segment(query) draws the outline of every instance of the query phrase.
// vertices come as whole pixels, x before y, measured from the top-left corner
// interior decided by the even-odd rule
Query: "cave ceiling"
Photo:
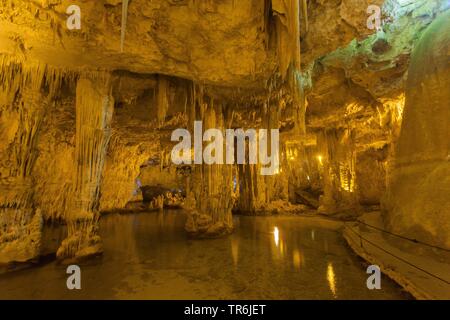
[[[128,70],[136,73],[163,74],[190,79],[209,84],[219,84],[225,86],[255,86],[262,83],[273,70],[270,55],[266,49],[267,41],[265,36],[264,1],[259,0],[241,1],[199,1],[133,0],[129,4],[123,53],[121,48],[122,1],[112,0],[93,1],[89,0],[76,1],[81,9],[82,29],[74,32],[64,27],[67,19],[66,10],[74,2],[70,0],[27,1],[15,0],[8,5],[3,6],[0,23],[1,52],[20,53],[26,58],[39,60],[62,68],[100,68],[112,70]]]
[[[210,94],[234,100],[248,100],[248,96],[267,96],[267,88],[277,71],[277,60],[269,9],[272,4],[273,13],[284,17],[285,12],[276,12],[282,1],[249,0],[245,1],[230,0],[212,1],[177,0],[133,0],[128,3],[123,45],[121,39],[123,4],[122,0],[76,1],[81,9],[82,30],[68,30],[65,25],[67,18],[66,9],[73,4],[73,0],[2,0],[0,19],[0,54],[18,57],[24,61],[39,61],[51,66],[67,70],[77,69],[123,71],[132,74],[151,75],[160,74],[191,80],[211,87]],[[317,115],[327,117],[336,112],[345,113],[348,103],[359,103],[373,108],[384,99],[397,97],[402,91],[412,48],[420,33],[445,6],[438,0],[403,1],[393,0],[311,0],[304,2],[300,15],[301,64],[304,79],[308,82],[305,93],[308,104],[307,116],[314,122]],[[376,32],[367,28],[368,5],[383,5],[383,31]],[[157,82],[148,79],[136,86],[153,85]],[[130,91],[137,90],[135,85],[130,85]],[[317,123],[311,126],[323,126]]]

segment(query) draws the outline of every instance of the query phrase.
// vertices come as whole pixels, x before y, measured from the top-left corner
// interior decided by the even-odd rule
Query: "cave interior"
[[[0,284],[6,289],[20,282],[22,287],[0,292],[0,297],[27,296],[27,272],[41,268],[46,258],[59,267],[115,257],[112,247],[139,252],[139,241],[156,248],[148,258],[162,261],[144,272],[159,274],[161,269],[193,258],[201,274],[214,274],[210,280],[219,285],[197,289],[212,292],[209,298],[298,298],[296,288],[265,295],[253,288],[251,279],[237,278],[231,291],[218,287],[237,265],[251,271],[253,280],[270,281],[251,266],[263,264],[274,270],[277,285],[301,286],[271,259],[300,268],[316,262],[292,247],[320,236],[326,239],[325,254],[309,253],[323,269],[325,289],[317,288],[316,298],[349,298],[353,284],[346,290],[334,283],[341,281],[338,263],[327,264],[328,250],[340,242],[340,249],[365,275],[364,260],[380,265],[383,272],[416,298],[448,298],[450,290],[450,141],[449,137],[450,65],[450,3],[446,0],[152,0],[0,0]],[[243,163],[237,163],[236,150],[222,140],[194,138],[195,123],[202,123],[201,137],[205,130],[254,129],[259,139],[263,129],[278,131],[277,167],[271,174],[262,174],[265,164],[246,155]],[[174,130],[184,129],[192,133],[192,153],[207,152],[232,162],[223,164],[189,161],[177,164],[173,162]],[[408,278],[405,268],[368,245],[361,249],[365,232],[382,246],[408,255],[419,266],[443,281]],[[182,280],[162,276],[168,289],[159,296],[148,287],[129,280],[143,297],[197,297]],[[230,265],[212,252],[209,260],[201,260],[201,251],[225,250],[230,257]],[[265,247],[245,248],[246,237],[256,237]],[[45,230],[58,227],[62,232],[50,241]],[[159,217],[136,226],[129,219],[148,219],[144,216]],[[24,271],[23,279],[12,280],[17,268]],[[270,243],[259,239],[258,232],[269,234]],[[308,238],[303,238],[301,228],[309,228]],[[110,240],[110,231],[123,240]],[[171,239],[183,248],[168,246]],[[122,267],[131,274],[135,266]],[[250,151],[250,137],[243,145]],[[163,231],[155,231],[157,225],[164,225]],[[266,151],[275,153],[274,143]],[[42,282],[48,278],[37,272]],[[193,252],[183,247],[188,242]]]

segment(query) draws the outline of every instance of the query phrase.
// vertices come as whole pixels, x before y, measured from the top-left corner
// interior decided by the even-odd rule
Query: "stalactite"
[[[61,88],[63,82],[70,84],[74,84],[79,76],[79,74],[84,72],[89,73],[89,71],[84,71],[80,69],[75,69],[57,68],[35,61],[29,61],[6,55],[0,55],[0,103],[7,105],[12,104],[18,93],[25,88],[45,94],[51,99],[55,97]]]
[[[350,128],[339,130],[326,130],[319,134],[318,141],[320,153],[324,155],[323,168],[324,194],[320,202],[320,206],[319,210],[323,213],[330,214],[351,208],[356,209],[358,205],[355,191],[357,187],[355,183],[355,148]]]
[[[128,15],[128,10],[129,0],[123,0],[122,3],[122,14],[121,33],[121,45],[120,43],[121,52],[123,52],[124,48],[124,46],[126,31]]]
[[[299,20],[300,16],[299,4],[299,0],[272,0],[272,9],[277,17],[276,22],[276,32],[278,47],[279,71],[282,78],[285,79],[288,73],[288,69],[291,68],[298,71],[300,70],[300,24]]]
[[[0,215],[3,221],[0,231],[0,260],[8,261],[24,261],[34,258],[39,254],[42,225],[42,217],[41,210],[35,207],[35,197],[33,169],[38,156],[37,143],[41,131],[41,127],[49,101],[54,97],[63,80],[71,74],[69,71],[50,67],[44,64],[34,61],[28,61],[3,54],[0,58],[0,112],[7,118],[2,120],[1,127],[9,131],[10,139],[2,149],[2,162],[7,161],[2,167],[7,167],[9,172],[5,177],[2,173],[2,181],[0,185],[0,202],[1,210]]]
[[[302,0],[302,10],[303,16],[305,23],[305,32],[307,33],[309,30],[308,11],[308,7],[307,0]]]
[[[14,144],[13,148],[17,166],[15,169],[18,171],[12,174],[24,178],[31,175],[31,171],[37,157],[36,146],[38,135],[42,122],[45,109],[45,103],[39,100],[40,96],[37,92],[31,93],[26,92],[28,96],[24,97],[20,103],[19,110],[20,120],[20,124],[17,136],[17,143]]]
[[[101,249],[101,240],[97,233],[98,225],[98,204],[102,174],[111,132],[110,128],[114,104],[114,100],[111,94],[111,79],[109,74],[99,74],[95,79],[85,78],[80,79],[77,84],[76,101],[76,133],[75,162],[76,170],[74,182],[74,202],[71,210],[66,217],[68,225],[68,238],[64,240],[57,252],[58,258],[62,259],[87,256],[99,253]]]
[[[274,175],[260,175],[261,164],[251,164],[247,163],[238,165],[238,174],[240,189],[237,208],[240,212],[248,214],[264,214],[267,207],[273,200],[281,198],[287,199],[287,190],[281,185],[280,170]],[[277,129],[280,125],[279,118],[280,120],[281,109],[278,104],[273,104],[278,101],[267,101],[261,107],[261,113],[262,122],[261,127],[268,129]],[[268,153],[271,154],[270,145],[270,141],[268,141],[269,148]]]
[[[98,188],[100,181],[110,135],[110,125],[113,109],[113,100],[108,91],[99,92],[92,88],[92,84],[91,80],[85,79],[80,79],[77,88],[77,124],[76,145],[77,171],[75,191],[80,193],[82,202],[81,209],[89,212],[95,208],[96,201],[98,200]],[[100,90],[107,90],[105,87]]]
[[[168,109],[169,109],[169,94],[170,84],[166,76],[160,75],[158,76],[157,99],[157,111],[158,125],[162,125],[164,123]]]
[[[275,24],[278,49],[278,61],[279,73],[282,80],[282,85],[286,86],[291,96],[294,113],[295,127],[294,135],[298,135],[299,140],[306,134],[305,116],[306,110],[306,104],[301,76],[300,37],[300,4],[299,0],[272,0],[272,9],[276,17]],[[302,1],[302,7],[303,11],[307,10],[306,3]]]
[[[61,89],[73,87],[80,71],[61,68],[56,68],[33,61],[24,61],[2,57],[6,67],[2,75],[6,80],[12,75],[15,82],[3,81],[4,89],[0,90],[11,90],[4,95],[2,102],[5,113],[11,120],[3,122],[5,128],[14,127],[14,119],[13,115],[17,114],[18,128],[16,135],[16,142],[11,145],[11,155],[15,154],[20,161],[20,166],[10,166],[12,175],[28,177],[24,180],[29,180],[26,195],[27,199],[32,195],[32,206],[40,208],[45,219],[58,218],[64,217],[67,207],[71,182],[66,180],[67,175],[61,172],[70,163],[71,153],[69,140],[60,141],[66,137],[53,133],[60,132],[59,128],[48,126],[55,116],[58,117],[65,113],[64,109],[70,109],[70,99],[64,99],[65,106],[60,105],[63,97]],[[50,150],[54,153],[50,164],[47,157]],[[64,119],[71,119],[70,115]],[[14,83],[19,85],[14,88]],[[19,140],[26,143],[18,143]],[[15,199],[21,199],[18,195]],[[50,192],[41,191],[46,190]]]
[[[228,165],[214,164],[211,165],[203,164],[194,165],[188,188],[189,192],[185,205],[189,212],[186,224],[186,230],[191,236],[200,238],[205,237],[215,237],[230,233],[233,228],[231,212],[233,205],[233,167]],[[224,129],[229,120],[229,114],[225,112],[222,104],[210,99],[206,99],[202,86],[193,85],[193,90],[189,125],[193,125],[195,120],[202,120],[204,129],[213,128]]]

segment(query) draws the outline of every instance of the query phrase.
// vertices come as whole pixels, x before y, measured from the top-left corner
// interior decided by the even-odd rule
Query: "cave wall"
[[[366,206],[375,205],[379,205],[383,196],[386,191],[388,146],[386,145],[380,148],[371,148],[357,153],[355,167],[355,185],[357,185],[357,195],[359,203]]]
[[[45,220],[64,220],[66,213],[70,206],[73,178],[73,169],[75,146],[75,97],[69,95],[61,99],[58,99],[48,106],[48,111],[43,121],[42,129],[37,146],[39,155],[37,159],[34,172],[35,180],[34,188],[35,192],[35,205],[40,209]]]
[[[353,154],[354,168],[355,194],[345,207],[357,213],[361,206],[379,205],[385,193],[403,118],[406,84],[411,53],[421,36],[436,17],[442,15],[448,8],[448,4],[438,1],[413,1],[401,6],[395,1],[385,1],[383,6],[384,18],[382,29],[363,38],[356,37],[349,43],[315,60],[305,71],[305,91],[307,103],[306,115],[308,132],[319,136],[326,131],[348,131],[349,139],[335,142],[337,150],[323,149],[324,145],[333,145],[333,141],[326,138],[319,141],[317,154],[324,153],[324,165],[334,169],[332,173],[323,177],[324,199],[328,204],[327,211],[341,211],[330,199],[348,198],[342,190],[342,183],[338,172],[342,162],[342,157],[330,157],[325,154],[340,154],[339,148],[346,149],[343,154]],[[314,38],[312,34],[306,36],[302,43],[306,41],[308,36]]]
[[[395,151],[395,162],[391,171],[385,205],[385,222],[389,229],[396,233],[425,242],[445,247],[450,248],[449,222],[450,204],[449,197],[450,191],[449,134],[450,68],[448,52],[450,48],[450,12],[447,12],[433,22],[423,34],[412,55],[406,87],[406,99],[403,124]]]
[[[42,150],[41,140],[49,112],[54,106],[55,94],[60,84],[58,71],[38,63],[25,65],[10,57],[1,56],[0,111],[0,135],[2,139],[0,150],[0,217],[1,221],[0,234],[0,261],[4,262],[15,261],[26,261],[38,255],[40,251],[42,223],[46,215],[36,204],[42,200],[42,185],[37,182],[43,171],[36,167]]]

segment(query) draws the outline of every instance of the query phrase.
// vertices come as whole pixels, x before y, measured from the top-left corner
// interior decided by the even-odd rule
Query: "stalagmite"
[[[77,258],[101,253],[101,241],[97,231],[98,217],[98,205],[101,181],[106,154],[110,136],[110,128],[114,104],[114,100],[111,94],[111,76],[107,74],[100,74],[94,77],[82,78],[77,82],[76,103],[76,125],[75,176],[73,189],[74,193],[73,207],[66,217],[68,224],[68,238],[64,240],[57,252],[58,259]]]

